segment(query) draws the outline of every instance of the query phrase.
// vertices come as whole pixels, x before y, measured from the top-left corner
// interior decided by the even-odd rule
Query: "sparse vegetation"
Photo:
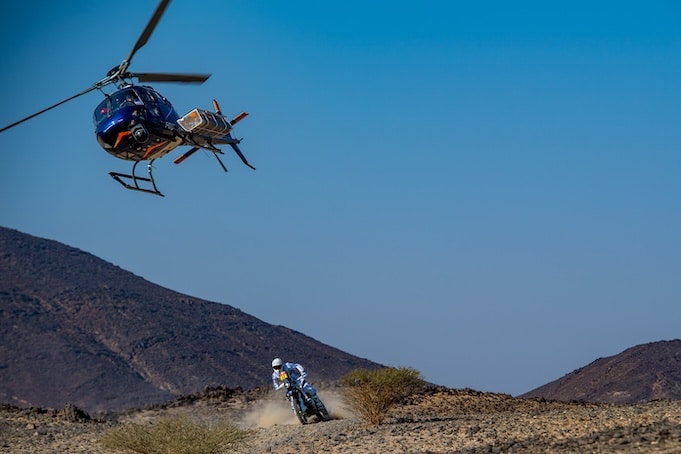
[[[214,426],[206,426],[189,421],[186,417],[166,417],[152,424],[127,423],[115,427],[106,432],[102,440],[102,444],[105,448],[120,452],[144,454],[214,454],[233,451],[244,442],[248,432],[239,429],[227,422]]]
[[[341,378],[344,388],[344,395],[354,411],[368,424],[376,426],[382,423],[391,407],[406,397],[419,391],[423,388],[423,381],[419,372],[412,368],[401,367],[396,368],[369,369],[355,369]]]

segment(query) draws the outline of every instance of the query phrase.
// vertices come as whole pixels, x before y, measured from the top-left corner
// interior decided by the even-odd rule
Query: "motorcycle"
[[[302,425],[309,423],[307,418],[315,415],[318,421],[326,421],[331,419],[330,415],[323,403],[316,393],[310,395],[305,393],[296,380],[290,376],[287,372],[282,370],[279,374],[279,379],[284,385],[286,389],[286,398],[290,403],[293,411]]]

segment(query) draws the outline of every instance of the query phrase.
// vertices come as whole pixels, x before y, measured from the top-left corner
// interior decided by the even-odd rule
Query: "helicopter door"
[[[173,107],[171,103],[157,92],[150,90],[148,91],[153,94],[156,102],[157,107],[160,109],[163,119],[169,122],[175,123],[179,117],[179,116]]]
[[[151,91],[143,87],[136,87],[138,96],[141,99],[145,106],[147,114],[159,120],[163,118],[162,113],[154,96],[149,92]]]

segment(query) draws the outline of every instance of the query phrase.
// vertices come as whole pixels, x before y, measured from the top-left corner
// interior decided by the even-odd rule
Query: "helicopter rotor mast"
[[[136,78],[141,82],[166,82],[195,83],[199,84],[205,82],[211,74],[158,73],[131,73],[127,71],[132,59],[138,50],[146,44],[168,5],[171,0],[161,0],[140,36],[128,55],[119,65],[112,68],[103,79],[82,91],[54,104],[4,127],[0,128],[1,133],[22,123],[49,111],[63,104],[79,97],[92,91],[113,83],[117,81],[123,82],[124,79]]]

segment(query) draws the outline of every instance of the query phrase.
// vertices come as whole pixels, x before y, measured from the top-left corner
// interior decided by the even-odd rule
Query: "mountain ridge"
[[[36,237],[0,226],[0,402],[23,407],[61,408],[70,403],[90,413],[125,410],[165,402],[215,386],[246,389],[269,386],[270,362],[274,356],[302,362],[308,370],[312,382],[332,382],[351,370],[360,367],[381,367],[377,363],[347,353],[283,326],[269,324],[226,304],[202,300],[160,286],[82,250],[51,240]],[[523,398],[616,403],[635,403],[662,399],[681,400],[681,339],[637,345],[611,357],[601,358],[560,378],[519,396]]]
[[[332,381],[356,367],[379,367],[377,363],[343,352],[287,327],[271,325],[226,304],[207,301],[167,289],[79,249],[51,240],[36,237],[0,226],[0,346],[0,401],[15,405],[57,408],[71,403],[89,412],[119,410],[162,402],[215,385],[250,388],[269,384],[270,362],[275,355],[302,362],[309,371],[311,380]]]
[[[656,400],[681,400],[681,339],[652,342],[631,347],[618,354],[598,359],[558,379],[536,388],[520,396],[522,398],[540,397],[553,400],[572,401],[604,402],[616,404],[632,404]]]

